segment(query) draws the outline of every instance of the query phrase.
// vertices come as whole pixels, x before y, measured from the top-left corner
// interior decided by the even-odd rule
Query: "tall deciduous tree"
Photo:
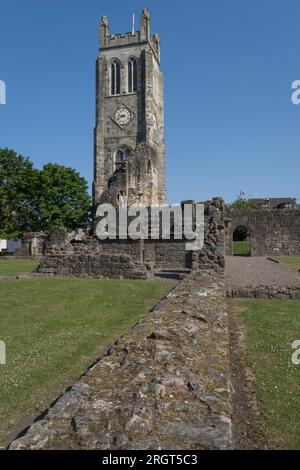
[[[82,177],[74,169],[55,164],[47,164],[41,171],[34,169],[32,162],[28,159],[11,150],[0,148],[0,238],[11,238],[19,236],[22,232],[31,231],[41,231],[50,232],[54,226],[62,226],[68,229],[87,226],[89,220],[91,201],[88,192],[88,186],[86,180]]]
[[[74,169],[51,163],[44,166],[43,170],[39,172],[39,191],[38,204],[40,229],[44,231],[50,231],[55,226],[62,226],[69,229],[86,226],[88,224],[91,201],[88,192],[88,186],[86,180],[82,177]]]
[[[30,230],[34,224],[37,216],[36,211],[36,190],[38,182],[38,171],[34,169],[31,161],[11,150],[0,148],[0,238],[12,238],[19,235],[21,232]]]

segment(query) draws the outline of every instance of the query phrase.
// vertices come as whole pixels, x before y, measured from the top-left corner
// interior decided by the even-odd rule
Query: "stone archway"
[[[249,229],[246,225],[241,224],[236,226],[232,233],[232,252],[233,256],[251,256],[252,248],[251,237],[251,233]]]

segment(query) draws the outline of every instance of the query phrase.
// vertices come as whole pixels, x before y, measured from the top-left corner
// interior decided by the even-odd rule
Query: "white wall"
[[[0,240],[0,252],[4,249],[8,248],[7,247],[7,241],[5,240]]]

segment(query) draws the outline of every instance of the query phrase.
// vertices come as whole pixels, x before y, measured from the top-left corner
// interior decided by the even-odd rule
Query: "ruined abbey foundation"
[[[240,225],[247,226],[251,234],[252,256],[300,255],[300,210],[296,208],[281,210],[268,208],[240,210],[227,208],[221,197],[204,202],[204,247],[198,251],[186,251],[186,239],[176,239],[173,232],[169,239],[122,240],[119,236],[114,240],[100,241],[95,234],[82,231],[71,233],[59,228],[47,237],[41,234],[29,234],[24,238],[20,254],[43,255],[38,270],[41,275],[105,279],[149,279],[168,271],[178,274],[174,288],[127,335],[121,338],[67,391],[60,396],[43,415],[10,444],[11,449],[234,449],[232,385],[230,370],[228,324],[226,297],[281,298],[299,298],[299,289],[294,287],[278,290],[271,286],[269,291],[256,285],[252,290],[227,288],[224,275],[225,255],[232,255],[233,231]],[[102,18],[99,31],[99,44],[101,51],[96,63],[96,123],[94,137],[94,174],[93,193],[95,205],[106,202],[118,208],[126,198],[127,203],[147,206],[166,203],[163,80],[160,64],[160,37],[150,35],[150,13],[145,9],[141,17],[140,30],[132,33],[111,35],[107,18]]]

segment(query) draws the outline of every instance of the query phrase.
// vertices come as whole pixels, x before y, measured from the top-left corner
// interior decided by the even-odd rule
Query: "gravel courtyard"
[[[278,264],[264,257],[245,257],[231,256],[226,258],[226,266],[225,270],[226,276],[226,284],[233,287],[249,287],[262,285],[275,286],[279,286],[300,287],[300,273],[281,264]]]

